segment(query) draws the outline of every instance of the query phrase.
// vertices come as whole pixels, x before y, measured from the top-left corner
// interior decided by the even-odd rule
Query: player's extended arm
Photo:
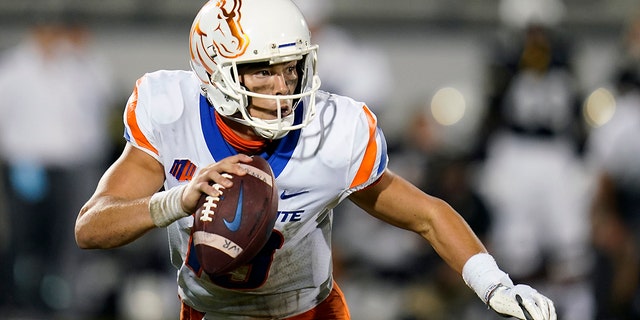
[[[462,274],[465,281],[485,303],[498,313],[507,316],[514,316],[521,319],[556,320],[555,309],[552,302],[532,288],[525,285],[514,285],[506,273],[500,270],[483,245],[464,220],[449,204],[442,200],[428,195],[404,179],[387,170],[377,183],[351,195],[350,199],[360,207],[374,216],[395,226],[416,232],[428,241],[436,251],[453,269]]]
[[[76,221],[75,232],[76,242],[80,248],[111,248],[121,246],[138,238],[156,226],[149,215],[149,198],[162,187],[164,180],[164,169],[154,158],[142,151],[128,144],[122,154],[106,172],[101,179],[94,194],[81,209]]]
[[[228,188],[234,183],[221,173],[225,172],[243,176],[246,172],[238,163],[252,161],[250,156],[240,154],[228,157],[222,160],[200,168],[188,183],[158,193],[165,180],[164,168],[157,160],[143,151],[127,144],[121,156],[103,175],[94,194],[80,211],[76,223],[75,231],[76,241],[80,248],[111,248],[124,245],[138,238],[151,229],[157,227],[165,227],[177,220],[195,212],[197,202],[203,193],[214,196],[220,193],[212,184],[216,183]]]

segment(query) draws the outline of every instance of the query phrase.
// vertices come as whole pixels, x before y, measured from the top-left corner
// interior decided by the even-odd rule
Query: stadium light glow
[[[598,88],[591,93],[587,98],[583,106],[583,115],[587,123],[593,127],[599,127],[611,120],[615,112],[616,106],[616,102],[612,93],[608,90],[604,88]]]
[[[431,112],[435,120],[440,124],[446,126],[454,125],[462,119],[466,110],[466,102],[464,97],[460,91],[451,87],[445,87],[437,91],[432,98],[431,103]]]

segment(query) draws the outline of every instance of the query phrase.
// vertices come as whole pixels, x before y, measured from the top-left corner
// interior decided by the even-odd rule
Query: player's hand
[[[246,170],[241,167],[238,163],[247,163],[252,161],[252,157],[242,154],[231,156],[220,161],[201,168],[187,185],[182,195],[182,207],[185,212],[195,213],[197,203],[202,193],[214,196],[220,195],[218,188],[229,188],[233,183],[229,175],[224,173],[229,173],[241,176],[246,174]]]
[[[552,301],[529,286],[525,285],[508,286],[502,285],[498,285],[489,296],[488,303],[491,308],[500,315],[507,317],[512,316],[519,319],[532,320],[557,320],[557,317],[554,305]]]

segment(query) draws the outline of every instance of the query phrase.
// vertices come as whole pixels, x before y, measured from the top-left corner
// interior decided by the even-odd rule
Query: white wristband
[[[165,227],[178,219],[191,215],[182,209],[182,199],[181,201],[182,194],[187,185],[185,184],[168,190],[156,193],[152,196],[149,202],[149,209],[150,215],[155,225],[159,227]]]
[[[478,253],[470,258],[465,264],[462,271],[462,276],[465,282],[482,300],[486,304],[488,301],[492,292],[500,285],[512,287],[513,283],[506,273],[499,269],[493,257],[487,253]]]

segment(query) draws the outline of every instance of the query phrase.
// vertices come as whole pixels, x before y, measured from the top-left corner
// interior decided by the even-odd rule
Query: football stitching
[[[212,217],[216,213],[213,209],[217,208],[217,202],[221,200],[220,196],[223,195],[223,191],[224,187],[219,184],[214,184],[213,187],[219,192],[218,196],[207,196],[203,205],[203,209],[201,213],[200,221],[205,222],[210,222],[213,220]],[[233,177],[231,175],[224,173],[223,172],[222,176],[230,179]]]
[[[203,206],[203,210],[201,211],[201,215],[200,220],[204,222],[210,222],[213,220],[212,217],[215,213],[212,209],[217,207],[217,203],[215,202],[219,201],[219,197],[207,196],[205,202]]]
[[[230,239],[223,236],[205,231],[196,231],[194,234],[194,243],[197,245],[204,245],[216,249],[230,257],[236,259],[249,253]],[[224,187],[218,184],[214,184],[213,187],[220,192],[218,196],[207,196],[201,208],[201,215],[198,219],[204,222],[212,222],[217,210],[217,203],[224,199],[222,190]],[[265,170],[246,164],[238,164],[246,170],[246,175],[254,178],[271,187],[275,186],[275,179],[270,170]],[[276,208],[277,208],[278,193],[271,190],[271,194],[272,202],[275,198]],[[259,240],[257,236],[246,245],[249,247],[253,246],[255,242]],[[222,176],[229,179],[234,178],[230,174],[222,173]],[[269,225],[269,221],[262,221],[260,229],[265,225]],[[225,225],[229,222],[224,219]],[[219,270],[227,268],[227,265]],[[240,192],[242,194],[242,186]]]

